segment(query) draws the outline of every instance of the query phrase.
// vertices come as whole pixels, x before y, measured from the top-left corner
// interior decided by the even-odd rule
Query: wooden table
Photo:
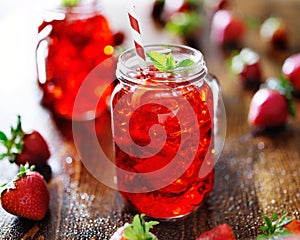
[[[0,207],[0,239],[108,239],[116,229],[127,221],[131,221],[133,216],[125,207],[119,194],[96,180],[83,165],[72,140],[72,122],[57,119],[46,109],[40,105],[41,93],[36,81],[34,53],[36,29],[35,18],[28,19],[22,11],[18,10],[11,15],[0,18],[1,43],[0,48],[0,110],[1,114],[0,123],[1,130],[8,132],[9,125],[15,123],[17,114],[21,114],[25,129],[37,129],[44,135],[50,146],[52,155],[49,164],[52,170],[52,177],[48,184],[51,197],[49,210],[42,221],[36,222],[18,218],[7,213]],[[256,134],[246,122],[250,99],[254,92],[244,90],[237,84],[227,70],[222,56],[207,45],[203,50],[209,70],[218,76],[223,90],[223,97],[227,114],[227,132],[225,146],[215,169],[215,183],[213,191],[201,208],[184,218],[161,223],[153,230],[160,239],[181,239],[192,240],[201,233],[223,223],[231,224],[237,239],[254,239],[263,223],[262,216],[271,215],[274,210],[280,214],[286,211],[299,219],[300,203],[300,100],[295,99],[297,117],[290,120],[285,129]],[[296,50],[295,46],[290,52],[284,53],[277,58],[271,57],[265,50],[261,41],[257,41],[257,31],[253,30],[245,43],[261,53],[265,77],[277,74],[284,58]],[[12,179],[18,168],[2,160],[0,164],[0,183]],[[99,140],[105,148],[110,149],[110,130],[101,133]],[[234,3],[241,11],[250,12],[249,1],[239,1]],[[104,114],[98,122],[109,129],[109,114]],[[98,157],[93,155],[93,148],[86,141],[82,147],[90,150],[91,157]],[[256,12],[261,18],[267,15],[262,3],[260,10]],[[143,21],[150,22],[149,15]],[[252,1],[255,6],[261,1]],[[85,127],[89,129],[89,123],[84,123]],[[118,22],[114,22],[112,26],[118,26]],[[153,33],[160,34],[154,28]],[[146,35],[152,35],[150,29]],[[300,8],[300,4],[290,1],[295,4]],[[282,13],[276,8],[277,14]]]

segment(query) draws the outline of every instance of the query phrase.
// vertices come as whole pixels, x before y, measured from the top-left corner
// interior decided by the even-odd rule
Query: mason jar
[[[202,53],[195,49],[181,45],[148,45],[143,48],[146,53],[157,53],[173,57],[174,65],[186,59],[192,60],[192,64],[160,72],[151,58],[146,57],[147,67],[142,69],[134,49],[130,49],[121,54],[118,60],[116,75],[118,82],[112,94],[111,105],[112,126],[117,185],[120,192],[125,202],[139,212],[155,218],[166,219],[180,217],[188,214],[201,205],[213,188],[214,180],[214,166],[216,158],[216,141],[218,114],[218,106],[220,98],[219,86],[216,80],[208,72]]]
[[[91,0],[87,1],[82,1],[77,5],[70,7],[59,6],[48,9],[44,11],[42,22],[38,29],[38,42],[36,51],[38,82],[43,94],[42,99],[42,103],[57,115],[63,118],[79,120],[89,118],[90,115],[95,115],[95,111],[100,112],[107,107],[98,105],[97,109],[93,109],[93,103],[100,98],[99,93],[102,87],[101,82],[94,81],[90,82],[90,89],[89,93],[79,99],[81,108],[76,108],[76,112],[73,112],[73,105],[80,87],[82,83],[89,73],[100,63],[112,56],[113,50],[113,37],[108,20],[102,13],[100,1]]]

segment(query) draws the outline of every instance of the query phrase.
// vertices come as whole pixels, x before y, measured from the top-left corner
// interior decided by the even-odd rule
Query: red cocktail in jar
[[[109,24],[107,20],[99,11],[99,6],[92,4],[98,1],[94,1],[91,3],[80,4],[75,7],[68,7],[46,12],[44,19],[38,30],[40,39],[37,50],[38,75],[40,85],[43,91],[43,97],[42,102],[60,116],[71,119],[71,118],[80,119],[85,118],[90,111],[95,111],[93,103],[100,98],[99,93],[102,86],[100,81],[90,82],[90,92],[85,96],[81,96],[80,102],[81,108],[76,108],[77,112],[73,112],[73,107],[76,96],[82,83],[89,73],[99,64],[112,55],[113,49],[113,39]],[[101,112],[107,106],[98,106],[97,111]]]
[[[214,179],[214,112],[214,90],[208,77],[204,61],[200,52],[184,46],[148,46],[144,50],[168,55],[172,53],[175,63],[188,59],[193,60],[193,64],[186,67],[182,67],[164,72],[159,71],[149,62],[150,67],[140,70],[136,61],[134,50],[130,50],[122,54],[119,59],[117,74],[119,82],[112,95],[112,117],[115,158],[117,169],[117,184],[123,198],[138,211],[156,218],[171,218],[183,216],[189,213],[202,203],[205,198],[212,191]]]

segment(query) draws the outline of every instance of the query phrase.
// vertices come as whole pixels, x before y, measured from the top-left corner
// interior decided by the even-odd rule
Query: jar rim
[[[174,82],[179,83],[196,79],[203,78],[207,75],[207,70],[203,55],[200,51],[194,48],[185,45],[175,44],[151,44],[143,46],[145,53],[155,51],[163,53],[167,53],[171,52],[175,60],[191,59],[195,62],[191,65],[164,72],[154,71],[158,74],[154,74],[155,83],[168,81],[169,82]],[[147,77],[141,79],[141,75],[149,75],[149,69],[141,69],[139,65],[138,60],[139,60],[134,47],[126,50],[119,56],[118,61],[117,74],[117,78],[120,79],[135,83],[142,83]],[[149,67],[151,64],[150,59],[146,57],[147,66]],[[173,76],[170,78],[167,76]],[[150,77],[153,78],[153,75]],[[140,74],[136,73],[140,72]]]
[[[72,14],[92,13],[96,11],[97,11],[101,10],[102,6],[99,1],[95,0],[89,0],[85,1],[80,1],[77,5],[73,6],[64,6],[60,1],[58,5],[58,3],[54,3],[50,5],[45,7],[44,11],[49,13],[54,12],[61,14],[71,13]]]

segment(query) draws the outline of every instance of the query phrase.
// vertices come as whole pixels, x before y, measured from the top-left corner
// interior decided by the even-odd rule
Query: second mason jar
[[[81,2],[74,6],[58,6],[50,8],[44,11],[43,20],[39,27],[38,32],[39,41],[36,49],[38,77],[38,81],[43,93],[42,103],[53,111],[54,114],[67,119],[84,120],[89,119],[93,116],[98,116],[107,106],[98,105],[96,110],[93,103],[100,98],[100,93],[104,85],[99,81],[89,81],[89,91],[85,94],[77,95],[82,84],[85,79],[96,66],[112,56],[113,50],[113,37],[109,22],[102,12],[100,1],[96,0],[87,0]],[[75,99],[80,106],[73,111]],[[107,94],[110,98],[111,91]]]
[[[141,69],[134,49],[127,50],[119,58],[116,74],[118,83],[112,95],[112,123],[117,181],[118,188],[125,201],[139,212],[155,218],[174,218],[186,215],[202,204],[204,200],[212,190],[214,181],[214,135],[215,103],[218,95],[215,81],[209,77],[203,57],[199,51],[189,47],[180,45],[153,45],[144,47],[145,53],[154,53],[159,56],[157,61],[147,57],[147,68]],[[157,65],[160,60],[162,65],[171,60],[174,67],[164,71]],[[187,60],[192,64],[185,65],[178,64]],[[164,62],[163,59],[169,59]]]

